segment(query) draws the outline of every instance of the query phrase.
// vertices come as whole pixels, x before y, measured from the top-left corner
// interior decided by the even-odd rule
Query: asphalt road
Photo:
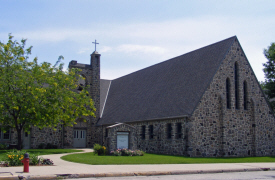
[[[200,174],[180,175],[173,175],[153,176],[139,176],[119,177],[112,177],[92,178],[81,178],[81,180],[132,180],[183,180],[181,179],[188,180],[275,180],[275,171],[256,171],[252,172],[245,172],[225,173],[205,174]],[[66,179],[69,180],[76,180],[74,179]]]

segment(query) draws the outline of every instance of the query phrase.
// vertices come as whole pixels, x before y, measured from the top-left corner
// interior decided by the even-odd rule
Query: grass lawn
[[[83,150],[66,149],[24,149],[21,151],[25,151],[32,154],[42,155],[53,154],[59,154],[66,153],[79,152]],[[0,160],[4,158],[6,156],[7,152],[12,151],[10,150],[0,150]]]
[[[79,154],[76,154],[68,155],[61,157],[61,159],[73,162],[75,162],[94,165],[102,165],[121,164],[119,165],[126,164],[185,164],[208,163],[240,163],[261,162],[275,162],[275,157],[251,157],[229,158],[193,158],[181,156],[164,155],[150,154],[145,153],[145,155],[143,156],[99,156],[95,155],[92,153],[83,153]]]

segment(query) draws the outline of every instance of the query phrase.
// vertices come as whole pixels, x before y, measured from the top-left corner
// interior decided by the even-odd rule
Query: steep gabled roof
[[[109,124],[113,124],[117,122],[130,122],[186,116],[191,115],[193,111],[196,107],[207,87],[218,69],[220,64],[229,50],[236,37],[235,36],[224,40],[188,53],[138,71],[114,80],[112,81],[103,113],[102,118],[99,120],[98,125]]]

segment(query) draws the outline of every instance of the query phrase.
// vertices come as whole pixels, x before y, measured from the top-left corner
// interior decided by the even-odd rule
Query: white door
[[[81,148],[87,147],[86,146],[86,130],[74,130],[74,147]]]
[[[29,134],[26,132],[24,132],[23,139],[23,149],[30,149],[30,134]]]
[[[128,149],[129,147],[129,143],[128,139],[129,135],[129,132],[117,132],[117,149]]]

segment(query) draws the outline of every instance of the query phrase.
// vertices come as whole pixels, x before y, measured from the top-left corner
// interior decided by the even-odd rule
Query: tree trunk
[[[21,133],[22,129],[17,129],[17,136],[18,138],[17,149],[20,150],[22,149],[22,137]]]

